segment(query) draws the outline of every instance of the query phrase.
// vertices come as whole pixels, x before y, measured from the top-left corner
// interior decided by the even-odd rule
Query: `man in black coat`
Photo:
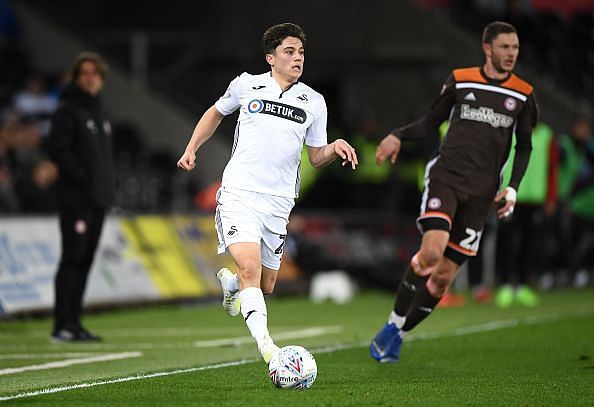
[[[62,238],[62,254],[55,280],[55,301],[53,339],[62,342],[101,340],[81,325],[82,302],[87,279],[98,243],[106,212],[113,200],[115,188],[110,124],[103,115],[99,98],[107,72],[107,66],[98,54],[84,52],[75,59],[72,69],[72,80],[62,92],[59,106],[53,117],[49,141],[50,156],[59,167],[58,195],[60,226]]]

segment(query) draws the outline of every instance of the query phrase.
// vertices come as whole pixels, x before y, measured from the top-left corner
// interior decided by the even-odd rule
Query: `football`
[[[311,387],[316,379],[317,375],[317,364],[312,354],[306,349],[300,346],[285,346],[274,355],[269,364],[269,375],[272,382],[277,388],[292,389],[307,389]]]

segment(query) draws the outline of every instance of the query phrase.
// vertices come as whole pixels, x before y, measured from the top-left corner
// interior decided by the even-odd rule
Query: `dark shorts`
[[[419,218],[417,220],[417,225],[421,233],[431,230],[444,230],[450,232],[450,239],[444,255],[456,263],[460,265],[466,261],[468,256],[475,256],[479,248],[481,236],[485,225],[488,213],[494,198],[494,194],[475,196],[459,191],[443,181],[429,177],[425,181],[425,185]]]

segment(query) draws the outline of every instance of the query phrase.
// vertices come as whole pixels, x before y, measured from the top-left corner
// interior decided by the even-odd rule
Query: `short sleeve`
[[[327,139],[327,109],[325,101],[321,96],[321,101],[318,108],[313,122],[308,128],[306,132],[305,143],[307,146],[314,147],[322,147],[328,144]]]
[[[225,93],[219,98],[215,104],[215,108],[223,115],[228,115],[232,113],[240,107],[240,100],[239,96],[241,92],[241,75],[232,80],[230,83]]]

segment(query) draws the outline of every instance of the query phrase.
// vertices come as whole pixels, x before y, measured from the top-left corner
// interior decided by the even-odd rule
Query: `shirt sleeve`
[[[85,185],[87,182],[87,173],[80,156],[75,153],[75,145],[78,133],[77,120],[73,111],[67,108],[63,107],[58,109],[52,117],[51,128],[48,138],[48,149],[50,154],[50,158],[57,164],[61,176],[79,185]]]
[[[215,104],[215,108],[223,115],[228,115],[232,113],[237,110],[240,106],[241,80],[241,76],[237,76],[236,78],[231,81],[225,93],[219,98]]]
[[[306,132],[305,141],[305,145],[312,147],[322,147],[328,144],[327,141],[327,109],[325,101],[323,97],[321,99],[320,105],[317,111],[313,122],[308,128]]]
[[[524,175],[527,168],[532,148],[531,138],[533,130],[536,125],[538,118],[538,108],[534,92],[528,97],[525,107],[519,115],[515,131],[516,135],[516,139],[515,156],[509,186],[517,190]]]
[[[394,129],[391,133],[403,140],[412,140],[421,139],[437,132],[441,123],[448,119],[452,108],[455,102],[455,80],[452,73],[446,80],[438,97],[432,102],[430,112],[418,120],[405,126]]]

